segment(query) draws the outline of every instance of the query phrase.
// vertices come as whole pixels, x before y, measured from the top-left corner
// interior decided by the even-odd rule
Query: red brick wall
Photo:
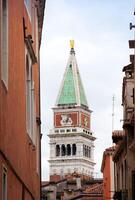
[[[88,129],[90,129],[90,115],[88,115],[84,113],[81,112],[81,127]],[[85,121],[86,119],[87,121],[88,122]]]
[[[61,119],[62,119],[61,115],[69,115],[71,117],[72,121],[72,125],[68,126],[71,127],[73,127],[81,125],[80,126],[80,127],[90,130],[90,115],[82,112],[57,112],[59,113],[55,113],[54,116],[54,124],[55,128],[68,127],[66,126],[62,126],[61,123]]]
[[[60,122],[62,118],[61,115],[70,115],[70,116],[72,120],[72,125],[71,126],[73,127],[78,126],[78,119],[79,115],[78,112],[68,112],[64,113],[55,113],[54,118],[54,125],[56,128],[65,127],[60,125],[62,124]]]

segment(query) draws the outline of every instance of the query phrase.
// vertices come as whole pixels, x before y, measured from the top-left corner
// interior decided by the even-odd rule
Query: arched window
[[[76,155],[76,144],[73,144],[72,147],[72,155]]]
[[[60,156],[60,146],[58,145],[56,145],[56,156]]]
[[[84,155],[87,156],[86,149],[86,144],[84,147]]]
[[[71,154],[71,145],[69,144],[67,144],[67,156],[70,156]]]
[[[87,156],[89,159],[90,155],[89,152],[90,154],[89,148],[87,145]]]
[[[91,158],[91,148],[89,146],[89,158]]]
[[[86,157],[88,157],[88,147],[86,145]]]
[[[66,155],[66,148],[64,144],[62,144],[61,149],[61,155],[64,156]]]
[[[85,145],[83,145],[83,156],[85,156]]]

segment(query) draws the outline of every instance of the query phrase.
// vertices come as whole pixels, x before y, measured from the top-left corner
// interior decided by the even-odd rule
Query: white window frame
[[[3,166],[2,173],[2,200],[7,200],[7,170],[5,166]]]
[[[32,1],[30,0],[24,0],[24,3],[27,10],[28,14],[30,18],[31,21],[32,6]]]
[[[25,65],[26,73],[26,129],[28,134],[32,141],[35,146],[36,144],[36,112],[35,95],[34,82],[33,78],[32,67],[32,61],[29,53],[26,47],[25,54],[25,58],[26,67]]]
[[[1,3],[1,79],[3,82],[7,90],[8,88],[8,0],[2,0]],[[6,8],[4,12],[3,8],[3,6],[4,4]]]
[[[38,11],[36,7],[35,9],[35,30],[36,28],[35,32],[35,36],[36,48],[36,55],[38,61],[39,55],[39,34],[38,29],[39,31],[38,26]]]

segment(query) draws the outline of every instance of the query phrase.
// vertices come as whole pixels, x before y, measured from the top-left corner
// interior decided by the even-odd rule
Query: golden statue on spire
[[[73,49],[74,47],[74,40],[70,40],[70,48]]]

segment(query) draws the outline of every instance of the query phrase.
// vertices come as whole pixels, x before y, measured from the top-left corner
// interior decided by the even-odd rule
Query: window
[[[61,149],[61,155],[64,156],[66,155],[66,148],[64,144],[62,144]]]
[[[89,149],[88,153],[88,157],[91,158],[91,148],[89,146],[88,150]]]
[[[86,150],[86,145],[84,145],[83,148],[84,156],[86,156],[87,152],[86,154],[87,148]]]
[[[63,129],[59,131],[62,133],[64,133],[66,131]]]
[[[5,85],[8,90],[8,5],[7,0],[2,0],[2,14],[1,29],[2,30],[1,33],[1,41],[2,47],[1,45],[2,49],[1,47],[2,52],[1,59],[2,63],[1,64],[2,68],[1,66],[1,78]]]
[[[39,41],[38,28],[38,11],[36,7],[35,9],[35,30],[36,28],[35,32],[35,36],[36,40],[35,38],[36,44],[36,56],[38,60],[39,54],[38,56],[39,50]]]
[[[88,157],[88,146],[86,146],[86,157]]]
[[[76,155],[76,144],[73,144],[72,147],[72,155]]]
[[[77,130],[76,129],[72,129],[72,132],[76,132]]]
[[[31,0],[24,0],[28,13],[30,18],[31,18]]]
[[[34,85],[32,69],[32,62],[29,54],[27,50],[26,51],[26,124],[27,132],[29,135],[34,144],[35,144],[36,138],[36,115],[35,102]]]
[[[85,156],[85,145],[83,145],[83,156]]]
[[[2,200],[7,200],[7,171],[5,167],[3,167],[2,180]]]
[[[71,154],[71,145],[69,144],[67,144],[67,156],[70,156]]]
[[[56,145],[56,156],[60,156],[60,146],[58,145]]]

